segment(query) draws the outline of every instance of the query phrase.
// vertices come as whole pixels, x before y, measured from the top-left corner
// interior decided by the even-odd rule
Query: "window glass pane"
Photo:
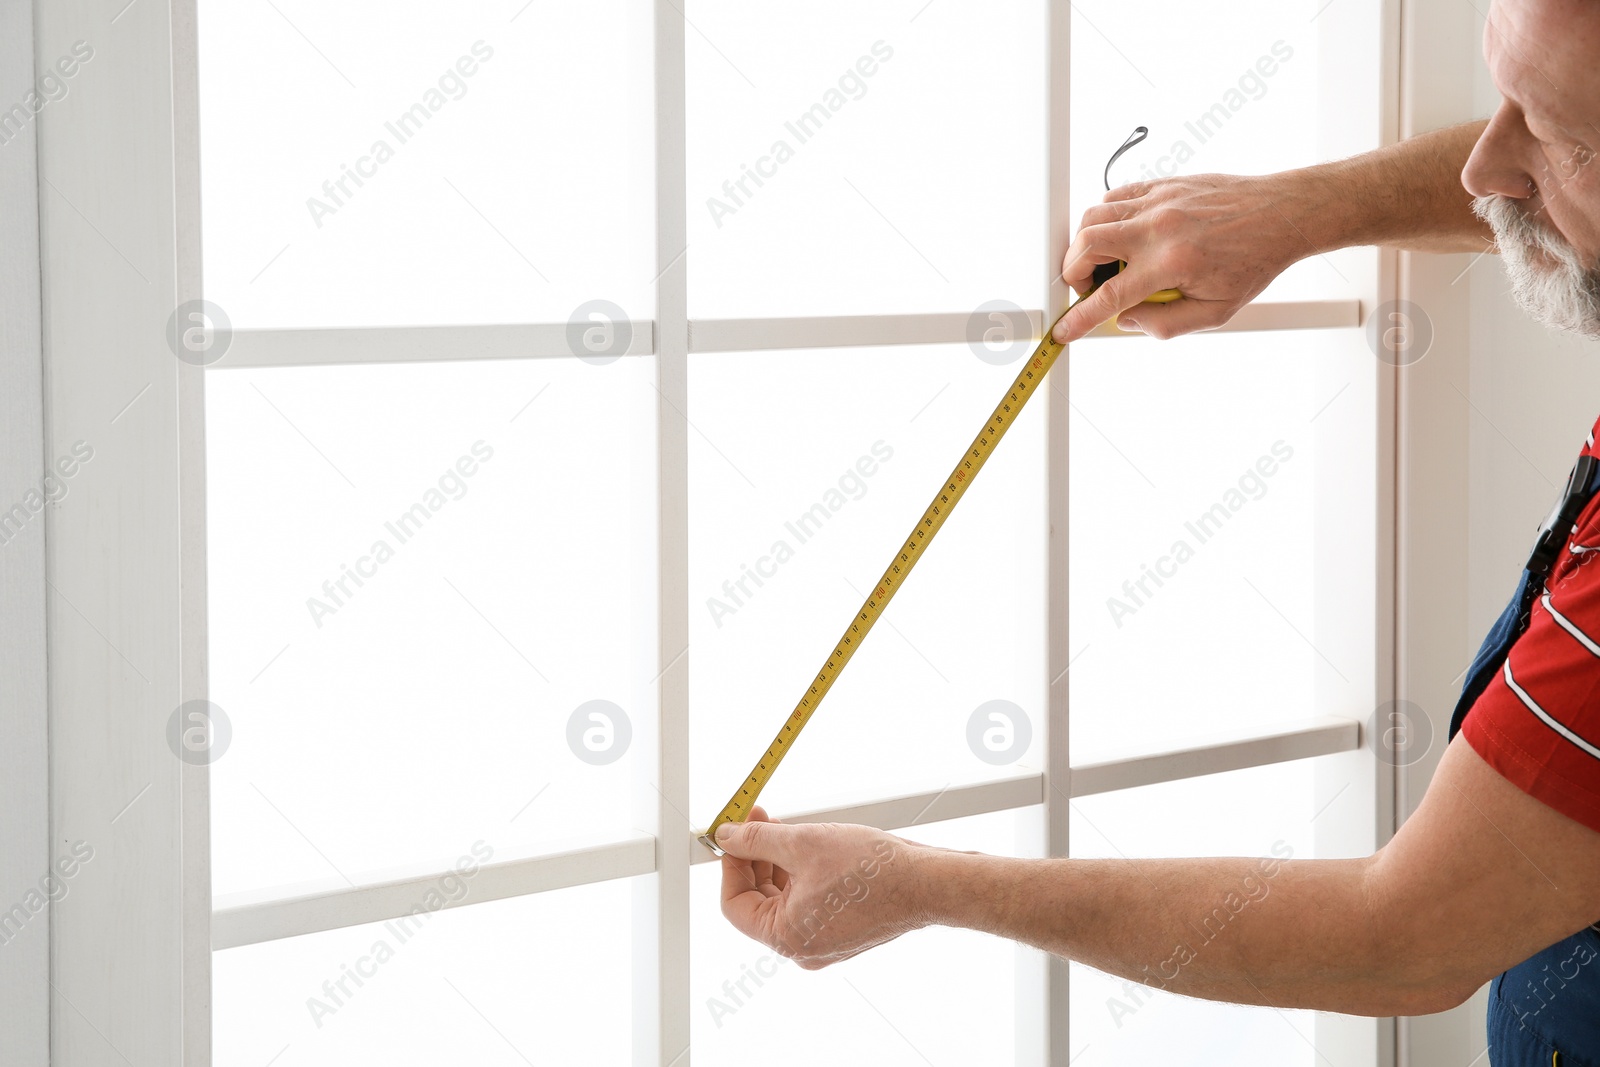
[[[644,0],[599,0],[578,4],[445,4],[364,0],[329,5],[293,0],[255,4],[201,0],[199,12],[205,291],[239,327],[566,321],[582,302],[606,298],[637,319],[653,318],[653,216],[651,18]]]
[[[630,746],[654,725],[654,392],[648,359],[624,358],[600,367],[573,359],[226,371],[207,375],[211,693],[232,727],[230,740],[216,753],[211,779],[214,887],[219,895],[305,881],[362,881],[390,867],[442,869],[463,842],[483,838],[505,859],[582,837],[591,842],[632,832]]]
[[[1163,343],[1141,338],[1094,339],[1075,346],[1072,361],[1071,551],[1072,741],[1074,762],[1088,762],[1133,749],[1156,749],[1237,726],[1265,726],[1313,717],[1318,680],[1358,701],[1368,665],[1350,635],[1318,632],[1322,607],[1369,595],[1373,493],[1371,357],[1350,330],[1276,333],[1200,335]]]
[[[1015,1062],[1017,960],[1022,951],[1007,941],[961,930],[936,927],[914,933],[819,972],[807,972],[737,932],[720,914],[720,864],[704,864],[694,868],[692,898],[691,1039],[695,1064],[740,1067],[751,1062],[873,1064],[888,1067],[925,1067],[929,1064],[1002,1064]],[[1037,854],[1015,849],[1019,824],[1025,827],[1023,842],[1038,840],[1031,811],[1000,813],[916,827],[901,834],[934,846],[1020,855]],[[774,1053],[771,1042],[781,1033],[782,1050]]]
[[[216,952],[213,959],[214,1043],[216,1067],[344,1067],[351,1064],[622,1064],[630,1061],[629,991],[632,971],[630,881],[620,880],[530,896],[419,913],[409,917]],[[459,877],[438,887],[441,899],[471,899],[472,877]]]
[[[1033,0],[972,4],[793,2],[763,5],[761,18],[750,18],[748,5],[722,0],[691,0],[687,43],[689,272],[691,313],[699,318],[970,310],[993,298],[1035,308],[1044,290],[1043,171],[1044,89],[1043,4]]]
[[[870,591],[1014,378],[1017,367],[986,364],[964,345],[693,356],[691,360],[690,557],[693,818],[707,824],[765,750]],[[1009,775],[1043,760],[1044,403],[1036,398],[1023,413],[821,706],[762,798],[777,813]],[[976,715],[978,743],[968,741]]]
[[[1314,858],[1313,820],[1319,816],[1313,791],[1314,761],[1301,761],[1082,798],[1073,801],[1070,829],[1072,855],[1085,858],[1215,856]],[[1290,1067],[1313,1067],[1314,1013],[1221,1004],[1178,996],[1073,965],[1071,979],[1071,1031],[1077,1066],[1097,1067],[1135,1063],[1268,1063]],[[1231,922],[1250,922],[1249,908],[1271,896],[1271,879],[1258,878],[1247,884],[1218,886],[1218,899],[1232,891],[1248,901]],[[1198,954],[1205,947],[1198,933],[1189,947]],[[1227,937],[1227,928],[1210,927],[1212,937]]]
[[[1103,198],[1105,162],[1138,125],[1149,127],[1149,139],[1132,149],[1111,169],[1111,187],[1137,180],[1208,173],[1261,174],[1321,162],[1319,113],[1321,100],[1318,10],[1325,0],[1248,0],[1228,6],[1225,17],[1217,7],[1168,0],[1136,5],[1110,0],[1079,0],[1072,5],[1071,114],[1072,181],[1070,195],[1074,219]],[[1268,288],[1265,299],[1306,299],[1341,294],[1349,285],[1326,259],[1315,256],[1292,267]]]

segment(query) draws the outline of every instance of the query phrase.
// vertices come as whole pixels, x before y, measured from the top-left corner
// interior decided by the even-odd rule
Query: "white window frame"
[[[44,1065],[49,1052],[49,985],[50,912],[41,910],[19,929],[8,916],[11,908],[39,885],[53,858],[49,828],[46,651],[45,515],[37,514],[18,529],[9,513],[29,489],[38,490],[46,462],[44,452],[37,160],[33,131],[26,127],[5,135],[0,152],[0,308],[0,523],[6,523],[0,542],[0,1003],[5,1004],[5,1025],[0,1026],[0,1064]],[[34,86],[33,13],[29,3],[0,4],[0,101],[22,100]]]
[[[400,915],[425,878],[212,910],[207,768],[177,761],[166,745],[166,722],[178,704],[207,696],[204,370],[175,360],[164,342],[171,309],[201,295],[196,0],[132,3],[118,12],[39,0],[36,55],[66,55],[77,39],[96,42],[93,84],[39,116],[46,456],[103,434],[93,473],[49,514],[49,576],[61,592],[48,611],[51,841],[89,840],[97,852],[53,911],[52,1062],[128,1062],[209,1065],[212,951]],[[966,314],[692,321],[688,318],[684,15],[678,0],[655,0],[656,318],[637,324],[635,358],[655,359],[658,403],[658,724],[643,766],[659,785],[637,813],[653,837],[492,864],[479,875],[471,903],[630,876],[639,877],[635,911],[635,1064],[688,1064],[690,866],[711,858],[680,826],[689,804],[688,371],[692,352],[966,341]],[[1067,745],[1068,377],[1054,374],[1045,410],[1048,426],[1047,668],[1050,678],[1044,770],[967,787],[801,814],[798,819],[846,819],[893,829],[907,824],[1039,806],[1046,855],[1068,855],[1069,798],[1319,755],[1319,772],[1357,783],[1361,814],[1317,839],[1343,851],[1378,847],[1393,827],[1394,781],[1359,724],[1394,691],[1394,369],[1372,360],[1377,401],[1375,587],[1367,601],[1318,607],[1318,631],[1372,633],[1369,704],[1339,708],[1322,693],[1306,722],[1265,733],[1224,735],[1181,751],[1073,767]],[[474,358],[567,357],[564,325],[237,331],[226,367]],[[1055,276],[1073,226],[1067,198],[1070,3],[1050,0],[1045,39],[1048,245],[1040,276]],[[1359,298],[1251,305],[1226,330],[1350,328],[1396,287],[1393,256],[1380,256]],[[1019,999],[1019,1063],[1069,1064],[1068,965],[1057,958],[1029,972],[1039,996]],[[1318,1016],[1317,1050],[1336,1063],[1394,1063],[1393,1022]],[[1396,138],[1396,78],[1386,74],[1370,112],[1330,119]],[[1398,0],[1383,0],[1383,70],[1398,73]],[[1321,15],[1325,39],[1372,31],[1334,4]],[[1057,279],[1029,315],[1038,331],[1061,310],[1067,296]]]

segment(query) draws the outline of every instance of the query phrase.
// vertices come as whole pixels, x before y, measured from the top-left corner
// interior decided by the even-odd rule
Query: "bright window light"
[[[554,846],[616,838],[632,832],[630,730],[651,731],[656,711],[646,648],[652,629],[649,544],[633,535],[652,526],[653,391],[646,359],[624,358],[600,367],[573,359],[225,371],[208,376],[212,693],[231,721],[233,740],[212,770],[213,886],[219,896],[308,881],[365,882],[392,868],[440,868],[480,837],[504,860]],[[618,707],[612,723],[572,716],[596,699]]]
[[[746,5],[721,0],[693,0],[685,10],[696,29],[688,34],[688,200],[690,312],[699,318],[963,311],[997,298],[1032,308],[1043,288],[1043,120],[1042,4],[936,4],[918,13],[919,4],[784,3],[764,5],[757,20]]]
[[[691,440],[691,548],[692,792],[696,817],[709,821],[753,766],[1016,373],[1016,367],[987,364],[964,345],[692,356],[690,388],[697,432]],[[797,742],[762,800],[777,810],[793,810],[989,779],[1041,766],[1044,716],[1043,455],[1044,404],[1038,400],[1018,420]],[[1012,735],[973,747],[968,734],[975,713],[994,700],[1012,709]]]
[[[241,327],[315,327],[565,321],[582,302],[606,298],[640,321],[653,318],[653,257],[647,234],[654,222],[652,169],[647,158],[651,141],[651,23],[648,4],[634,0],[512,7],[401,2],[228,4],[199,2],[205,291]]]

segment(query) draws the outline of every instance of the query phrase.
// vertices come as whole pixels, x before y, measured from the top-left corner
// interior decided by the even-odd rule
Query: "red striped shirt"
[[[1574,532],[1556,560],[1543,592],[1533,605],[1527,630],[1513,645],[1505,663],[1465,718],[1461,731],[1475,751],[1498,772],[1529,795],[1596,831],[1600,831],[1600,499],[1597,495],[1579,515]],[[1595,444],[1599,421],[1582,454],[1600,456]]]

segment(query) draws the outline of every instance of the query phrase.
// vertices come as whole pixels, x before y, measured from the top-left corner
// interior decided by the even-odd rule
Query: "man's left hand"
[[[845,824],[782,824],[757,807],[745,823],[728,823],[719,828],[716,844],[726,852],[722,859],[722,913],[737,929],[809,970],[821,969],[930,923],[917,894],[916,856],[926,848],[869,827]]]

